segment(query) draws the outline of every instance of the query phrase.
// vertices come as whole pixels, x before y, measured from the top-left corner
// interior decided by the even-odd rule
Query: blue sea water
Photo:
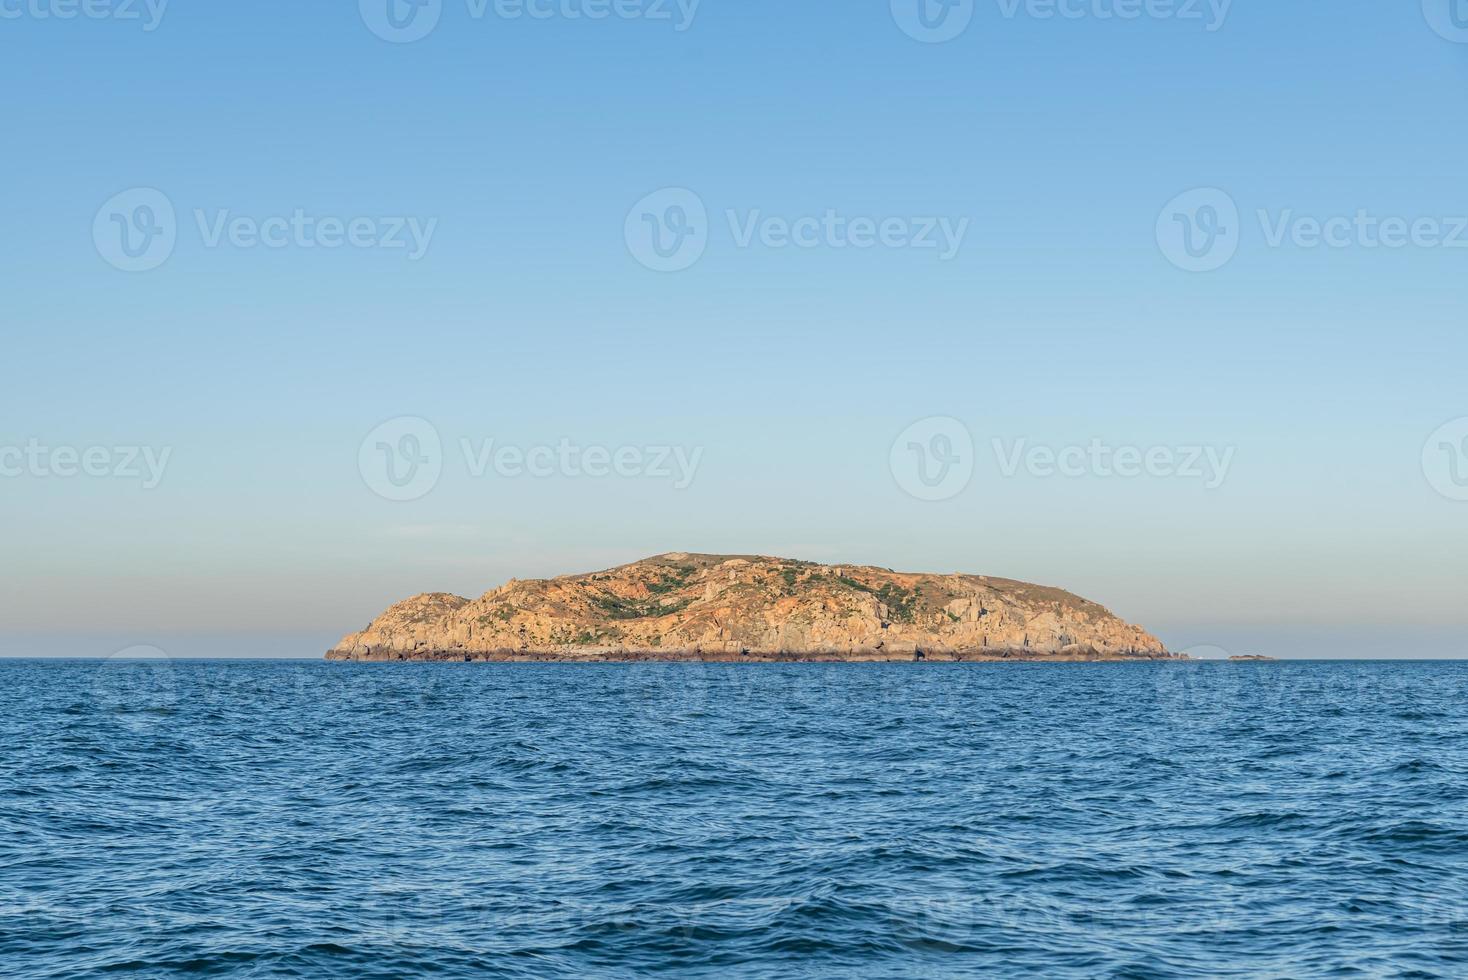
[[[636,977],[924,977],[1465,976],[1468,967],[1468,664],[1430,662],[1044,665],[371,665],[252,661],[0,661],[0,977]]]

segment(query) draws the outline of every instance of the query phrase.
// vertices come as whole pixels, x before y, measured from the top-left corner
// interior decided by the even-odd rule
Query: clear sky
[[[401,596],[440,589],[474,596],[506,579],[584,571],[671,550],[763,553],[918,570],[980,572],[1066,586],[1157,632],[1173,647],[1281,654],[1468,655],[1468,422],[1468,183],[1468,11],[1436,0],[1196,3],[1189,0],[965,0],[952,10],[902,1],[450,0],[214,3],[0,0],[3,160],[0,313],[6,377],[0,389],[0,652],[105,654],[138,643],[170,652],[313,656]]]

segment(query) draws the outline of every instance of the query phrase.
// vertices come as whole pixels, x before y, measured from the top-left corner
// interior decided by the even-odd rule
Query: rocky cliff
[[[901,573],[869,566],[830,566],[770,557],[671,553],[601,572],[542,580],[512,581],[473,600],[441,593],[420,595],[392,606],[363,631],[347,635],[326,657],[341,660],[764,660],[1116,660],[1169,658],[1163,644],[1140,627],[1124,622],[1099,605],[1059,589],[984,576]]]

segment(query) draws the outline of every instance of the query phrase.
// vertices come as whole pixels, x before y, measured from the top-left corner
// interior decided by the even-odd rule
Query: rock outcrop
[[[338,660],[549,660],[876,661],[899,660],[1134,660],[1171,658],[1160,640],[1091,602],[1059,589],[985,576],[901,573],[869,566],[831,566],[767,557],[671,553],[601,572],[542,580],[512,581],[473,600],[441,593],[423,594],[393,605],[363,631],[347,635],[326,657]]]

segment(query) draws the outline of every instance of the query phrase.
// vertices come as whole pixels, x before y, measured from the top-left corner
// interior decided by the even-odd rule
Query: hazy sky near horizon
[[[1468,556],[1468,290],[1468,4],[1346,0],[1332,5],[1091,0],[973,2],[919,12],[902,0],[803,3],[552,0],[501,1],[431,0],[425,9],[362,2],[96,5],[108,16],[61,19],[65,0],[0,0],[0,121],[7,138],[0,308],[7,357],[0,442],[0,633],[10,654],[82,633],[203,651],[176,637],[252,633],[334,640],[406,594],[440,590],[475,595],[505,579],[585,571],[671,550],[753,552],[930,571],[973,571],[1065,586],[1157,631],[1175,649],[1221,644],[1232,652],[1466,655]]]

